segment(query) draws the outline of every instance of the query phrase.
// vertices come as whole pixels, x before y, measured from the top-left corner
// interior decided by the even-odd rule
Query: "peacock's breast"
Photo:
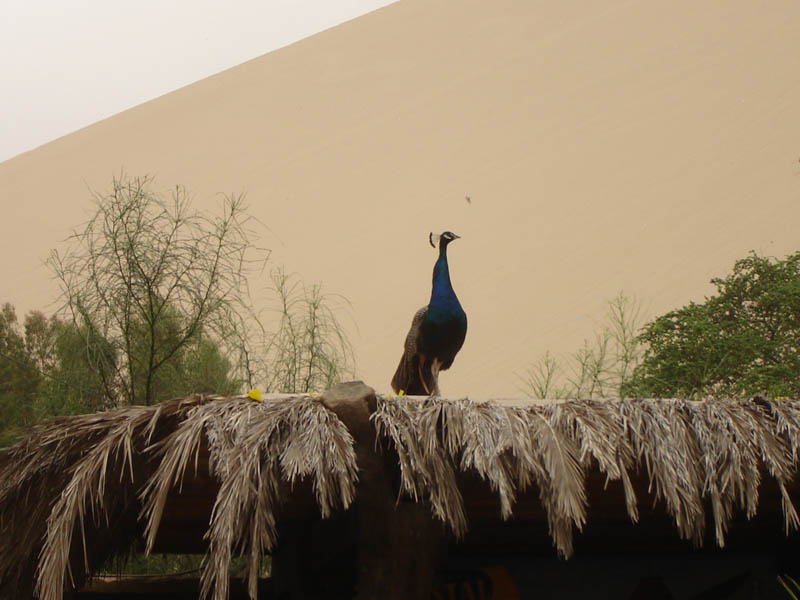
[[[467,316],[458,302],[450,305],[430,305],[422,324],[422,338],[424,342],[423,352],[430,356],[446,357],[458,351],[463,343],[466,335],[467,323]]]

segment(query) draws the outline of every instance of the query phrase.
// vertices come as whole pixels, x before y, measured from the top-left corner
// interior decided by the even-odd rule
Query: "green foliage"
[[[640,310],[638,301],[620,294],[609,302],[605,325],[592,342],[586,340],[581,348],[566,358],[566,367],[548,352],[528,369],[523,379],[523,391],[532,398],[544,398],[587,399],[614,396],[623,396],[633,372],[641,357],[642,350],[640,342],[636,335]]]
[[[56,346],[57,338],[64,325],[63,321],[56,316],[46,317],[41,311],[31,311],[25,318],[24,326],[26,351],[40,373],[46,373],[56,365]]]
[[[14,307],[7,303],[0,310],[0,448],[14,443],[24,428],[31,422],[33,415],[33,404],[40,379],[36,364],[27,349],[24,336],[20,330]]]
[[[181,367],[181,376],[178,382],[180,386],[169,395],[176,397],[186,395],[188,389],[193,393],[235,394],[241,389],[241,382],[232,376],[233,368],[231,361],[222,355],[219,345],[209,338],[204,336],[198,336],[188,346],[182,356]]]
[[[74,324],[57,321],[59,325],[54,332],[54,341],[52,347],[52,356],[47,360],[51,364],[42,371],[46,375],[43,379],[35,405],[37,420],[51,416],[82,414],[103,409],[108,404],[105,387],[98,364],[111,364],[116,360],[113,348],[94,332],[85,327],[82,329]],[[87,338],[92,343],[86,344]]]
[[[632,395],[664,397],[676,396],[687,397],[764,394],[771,397],[800,396],[800,384],[800,256],[800,252],[780,261],[753,254],[736,262],[732,273],[728,277],[712,279],[718,293],[699,304],[693,303],[659,317],[645,326],[639,338],[646,348],[643,359],[625,390]]]
[[[129,556],[116,558],[103,570],[104,574],[113,575],[173,575],[184,574],[198,576],[202,568],[204,555],[200,554],[158,554],[146,555],[142,553],[134,553]]]
[[[130,556],[116,559],[102,571],[103,574],[120,576],[141,575],[184,575],[198,578],[203,567],[206,556],[201,554],[156,554],[146,555],[142,553],[135,553]],[[247,559],[240,556],[233,556],[231,565],[230,576],[234,578],[242,578],[246,576],[246,567]],[[258,567],[258,573],[259,579],[269,577],[271,570],[271,556],[263,556],[260,560]]]
[[[33,405],[35,421],[51,416],[79,414],[108,408],[107,385],[102,381],[103,365],[112,365],[117,359],[113,346],[86,327],[81,328],[73,323],[65,323],[53,316],[48,322],[40,313],[32,313],[26,319],[26,341],[39,373],[43,373]],[[208,393],[231,394],[237,391],[239,383],[230,377],[231,364],[221,353],[219,347],[210,339],[198,333],[167,361],[153,378],[153,388],[159,397],[164,398],[183,396],[192,393]],[[131,338],[132,354],[137,367],[142,364],[142,357],[147,355],[147,337],[138,330],[132,327]],[[158,343],[170,344],[169,336],[176,334],[165,327],[166,331],[159,331]],[[37,334],[27,327],[29,319],[48,335]],[[40,348],[47,348],[46,352],[36,352]],[[144,381],[143,376],[135,381]]]

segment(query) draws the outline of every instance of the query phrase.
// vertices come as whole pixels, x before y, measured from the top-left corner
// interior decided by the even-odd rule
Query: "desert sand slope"
[[[87,187],[104,189],[113,173],[156,174],[163,189],[182,182],[205,204],[218,192],[246,191],[254,213],[272,230],[265,235],[275,261],[351,300],[360,377],[386,391],[414,311],[427,302],[435,253],[427,244],[428,230],[451,229],[464,237],[451,246],[451,275],[471,323],[465,347],[440,384],[447,395],[518,395],[518,374],[547,348],[557,353],[572,350],[593,333],[608,300],[621,290],[641,297],[650,316],[710,293],[709,277],[723,274],[751,249],[779,256],[800,249],[800,3],[790,0],[772,2],[667,0],[539,1],[405,0],[157,99],[0,164],[2,295],[21,309],[43,307],[55,293],[40,260],[89,210]]]

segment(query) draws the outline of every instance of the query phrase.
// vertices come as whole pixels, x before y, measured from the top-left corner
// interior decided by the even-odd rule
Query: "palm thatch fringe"
[[[203,595],[219,600],[227,599],[230,561],[234,551],[246,557],[250,595],[255,596],[258,559],[275,545],[277,511],[298,478],[311,482],[322,517],[353,502],[359,477],[353,437],[341,420],[318,399],[305,396],[270,396],[261,405],[247,399],[198,396],[149,407],[131,407],[104,413],[56,419],[37,428],[27,440],[0,455],[0,597],[28,597],[34,590],[44,600],[61,600],[66,582],[79,583],[108,557],[126,552],[144,531],[147,551],[153,549],[168,498],[181,484],[193,462],[198,470],[201,448],[208,448],[209,469],[219,485],[206,535],[208,555],[202,578]],[[625,400],[547,402],[522,405],[518,402],[376,397],[370,418],[379,439],[395,447],[400,470],[400,494],[429,503],[433,513],[460,538],[468,528],[466,509],[458,484],[460,473],[477,473],[498,496],[501,517],[511,517],[518,495],[535,483],[557,552],[568,557],[573,551],[573,532],[582,530],[587,518],[586,477],[591,470],[621,482],[629,519],[638,521],[638,501],[631,481],[636,473],[649,478],[651,494],[665,506],[682,538],[702,545],[707,518],[713,521],[718,546],[723,546],[731,519],[739,511],[752,518],[758,508],[760,480],[765,474],[774,479],[780,492],[786,532],[799,528],[800,520],[788,492],[800,460],[800,402],[756,399],[739,401]]]
[[[244,399],[198,406],[171,436],[165,439],[158,451],[164,458],[143,492],[148,552],[152,548],[169,491],[180,482],[192,457],[196,460],[203,436],[207,436],[211,468],[220,485],[206,536],[209,542],[208,562],[202,576],[202,596],[222,600],[228,597],[229,569],[234,550],[247,557],[246,572],[250,596],[256,598],[258,567],[261,556],[273,549],[277,537],[275,512],[286,492],[280,488],[283,481],[292,484],[299,478],[311,478],[323,519],[336,507],[348,508],[354,498],[358,475],[352,436],[340,420],[315,398],[303,397],[290,402],[265,402],[260,405]]]
[[[586,519],[586,470],[594,465],[610,480],[621,480],[631,521],[638,521],[637,501],[630,475],[645,467],[656,499],[663,501],[682,538],[702,546],[706,520],[705,503],[710,502],[718,546],[724,547],[726,530],[736,508],[744,511],[750,519],[756,512],[761,465],[776,481],[781,494],[786,533],[800,526],[800,521],[786,488],[795,474],[800,453],[800,401],[741,400],[737,401],[631,400],[578,401],[539,403],[526,407],[456,400],[379,397],[372,419],[379,435],[391,440],[399,457],[402,494],[429,500],[434,514],[460,538],[467,529],[463,499],[455,485],[456,471],[474,471],[498,493],[503,519],[511,516],[517,492],[536,482],[556,549],[567,558],[573,553],[573,531],[582,529]]]
[[[227,598],[229,564],[233,547],[248,556],[250,593],[255,598],[258,560],[275,542],[275,509],[282,498],[281,481],[291,483],[310,476],[323,517],[337,506],[348,507],[353,501],[358,473],[352,439],[345,426],[315,398],[270,395],[261,405],[247,399],[197,396],[148,407],[136,406],[102,413],[51,420],[36,429],[31,436],[2,456],[0,487],[0,597],[30,597],[30,582],[35,581],[35,594],[43,600],[61,600],[66,581],[79,584],[85,575],[102,567],[93,546],[98,543],[98,532],[108,532],[119,524],[121,514],[143,504],[139,517],[146,525],[146,549],[151,550],[169,491],[179,484],[192,458],[197,462],[201,442],[207,438],[211,469],[221,483],[209,531],[209,557],[203,576],[204,595],[213,591],[214,598]],[[126,554],[136,541],[137,533],[122,537],[103,538],[103,557]],[[81,573],[73,578],[74,567],[79,566]],[[77,546],[72,539],[77,533],[81,541]],[[90,514],[93,527],[85,528]]]
[[[451,527],[458,538],[468,530],[462,498],[457,486],[451,453],[447,453],[442,447],[438,433],[440,414],[449,403],[442,401],[419,403],[410,399],[388,400],[382,397],[378,397],[376,410],[371,417],[378,433],[392,440],[398,455],[402,491],[417,501],[426,496],[436,516]]]

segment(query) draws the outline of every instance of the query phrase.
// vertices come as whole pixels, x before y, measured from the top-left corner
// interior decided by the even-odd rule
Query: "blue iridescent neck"
[[[441,244],[439,250],[439,256],[434,266],[433,272],[432,285],[431,304],[435,305],[450,304],[454,299],[457,304],[458,302],[451,283],[446,251],[448,244]]]

